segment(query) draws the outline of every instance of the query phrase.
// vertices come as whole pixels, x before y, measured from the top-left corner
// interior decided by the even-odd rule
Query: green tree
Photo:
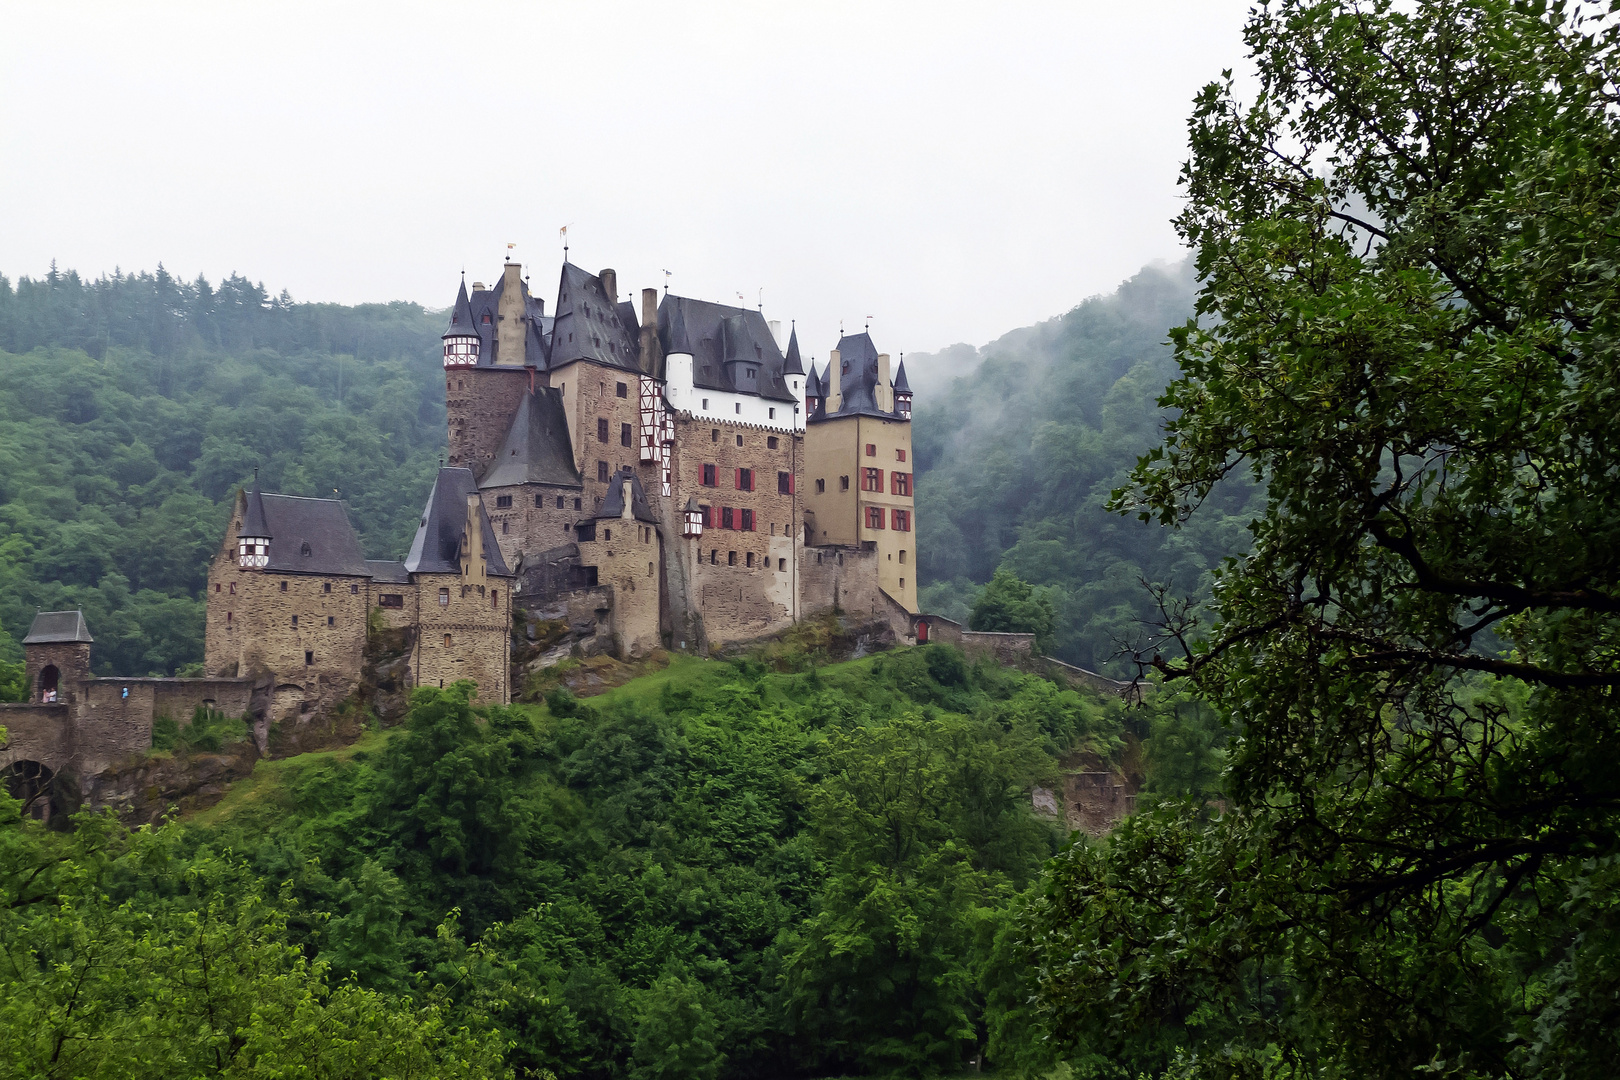
[[[969,621],[972,630],[1034,634],[1037,651],[1044,652],[1050,647],[1056,622],[1055,608],[1050,598],[1019,578],[1010,569],[998,569],[974,602]]]
[[[1620,39],[1616,15],[1560,4],[1495,0],[1335,3],[1283,0],[1254,9],[1245,33],[1260,78],[1253,102],[1240,102],[1229,78],[1198,96],[1181,233],[1198,250],[1200,318],[1173,333],[1182,375],[1166,392],[1167,432],[1115,504],[1172,526],[1188,521],[1225,476],[1248,471],[1265,489],[1251,554],[1216,571],[1214,623],[1204,629],[1171,603],[1159,666],[1244,727],[1229,749],[1230,812],[1211,824],[1202,808],[1168,806],[1129,825],[1107,847],[1074,847],[1055,867],[1034,924],[1043,934],[1042,998],[1070,1045],[1106,1046],[1162,1065],[1164,1032],[1180,1033],[1184,1071],[1199,1075],[1601,1076],[1612,1072],[1620,996],[1614,892],[1620,821],[1620,621],[1620,482],[1613,417],[1620,388],[1620,315],[1613,302],[1620,261],[1620,123],[1614,82]]]

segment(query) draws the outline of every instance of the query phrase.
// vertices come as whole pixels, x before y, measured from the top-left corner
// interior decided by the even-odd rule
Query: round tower
[[[480,337],[474,321],[464,278],[447,329],[442,336],[443,346],[443,366],[448,369],[477,366],[480,354]]]

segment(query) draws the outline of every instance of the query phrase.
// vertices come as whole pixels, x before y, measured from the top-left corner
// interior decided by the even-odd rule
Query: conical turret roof
[[[824,395],[822,380],[814,363],[812,363],[806,384],[805,396],[820,398]]]
[[[787,347],[783,370],[785,375],[804,374],[796,334],[796,324],[790,332],[790,340]]]
[[[466,284],[463,278],[447,329],[441,337],[462,336],[478,336]]]
[[[268,538],[272,537],[268,524],[256,469],[253,488],[247,498],[243,525],[239,535],[243,536]]]
[[[903,359],[899,364],[893,384],[893,390],[897,393],[911,393],[911,389],[906,377]]]

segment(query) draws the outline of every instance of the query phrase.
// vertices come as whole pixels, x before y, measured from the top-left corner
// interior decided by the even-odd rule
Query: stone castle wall
[[[626,657],[643,656],[661,645],[659,599],[659,563],[662,558],[661,543],[656,526],[630,518],[597,520],[594,538],[581,540],[578,544],[580,565],[596,567],[598,584],[613,589],[611,623],[620,654]]]
[[[515,571],[523,554],[542,551],[573,542],[572,524],[583,514],[583,495],[579,489],[541,484],[526,484],[483,489],[480,493],[497,539],[497,543],[507,567]],[[510,499],[510,505],[501,505],[503,499]]]
[[[577,463],[583,480],[583,512],[587,515],[598,510],[610,486],[607,481],[623,466],[635,469],[651,499],[659,490],[655,482],[649,487],[649,472],[640,465],[639,432],[639,378],[635,373],[580,360],[548,374],[548,384],[561,392]],[[625,396],[618,396],[621,385]]]
[[[466,466],[477,471],[500,449],[531,377],[525,368],[472,368],[445,369],[448,431],[448,463],[453,466]]]
[[[40,675],[46,668],[54,665],[58,670],[57,691],[61,702],[72,703],[80,682],[90,677],[90,644],[81,642],[28,645],[25,655],[25,676],[31,702],[42,703]]]
[[[478,683],[477,703],[508,703],[512,591],[517,579],[490,576],[482,587],[464,583],[457,574],[418,574],[416,583],[420,591],[420,623],[411,664],[417,686],[448,686],[461,679],[471,679]]]

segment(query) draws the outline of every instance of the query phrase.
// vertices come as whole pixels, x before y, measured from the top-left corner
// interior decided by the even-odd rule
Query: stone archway
[[[57,791],[56,772],[40,762],[29,760],[18,760],[0,769],[0,782],[4,783],[8,794],[22,803],[22,814],[47,823],[58,813],[64,809],[62,792]]]
[[[36,693],[36,701],[43,703],[52,703],[60,700],[60,670],[55,664],[48,664],[39,671]]]

